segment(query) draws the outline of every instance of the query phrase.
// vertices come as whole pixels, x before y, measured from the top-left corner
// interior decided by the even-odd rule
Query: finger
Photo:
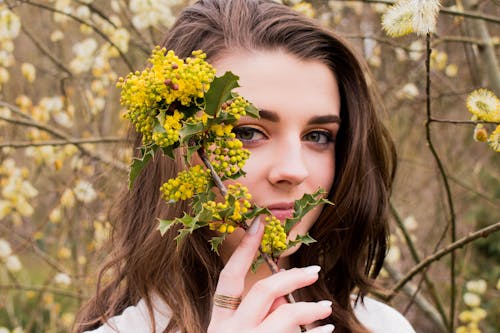
[[[252,224],[245,234],[240,243],[233,253],[220,273],[218,283],[216,289],[216,294],[234,297],[239,297],[243,294],[245,277],[252,263],[261,241],[264,228],[258,217]],[[225,308],[218,306],[213,306],[212,319],[216,321],[230,317],[234,312],[234,310]]]
[[[301,325],[306,325],[314,323],[315,321],[323,319],[327,317],[331,314],[332,310],[331,306],[332,302],[328,301],[322,301],[320,302],[308,302],[288,303],[283,305],[276,309],[273,313],[269,315],[259,327],[264,332],[273,332],[278,333],[283,332],[283,333],[292,331]]]
[[[295,268],[288,270],[279,272],[257,282],[254,285],[247,294],[240,306],[237,313],[238,318],[243,324],[252,326],[257,325],[267,316],[272,306],[277,298],[287,295],[297,289],[313,284],[318,278],[318,273],[321,266],[311,266],[303,268]]]
[[[312,333],[332,333],[334,330],[335,326],[331,324],[327,324],[327,325],[317,327],[313,329],[309,330],[307,330],[307,332]]]

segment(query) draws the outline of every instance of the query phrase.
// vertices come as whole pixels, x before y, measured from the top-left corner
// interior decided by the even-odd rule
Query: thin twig
[[[18,125],[33,127],[46,132],[58,138],[67,141],[75,140],[74,139],[59,131],[51,128],[43,124],[30,120],[26,120],[14,119],[9,117],[5,117],[0,115],[0,120],[2,120]],[[123,172],[128,172],[129,168],[127,166],[120,162],[92,152],[79,143],[74,145],[84,154],[92,158],[93,159],[98,160],[115,168]]]
[[[215,184],[220,191],[224,197],[227,193],[227,189],[223,183],[221,179],[213,167],[210,161],[203,148],[201,146],[197,151],[204,164],[210,171],[213,181],[214,179]],[[266,263],[273,274],[279,272],[279,267],[269,255],[263,252],[262,248],[259,245],[259,252],[265,263]],[[285,296],[288,303],[294,303],[296,302],[292,294],[290,293]],[[245,224],[241,224],[241,227],[246,230],[250,227]],[[301,324],[301,331],[307,330]],[[250,224],[256,223],[257,219],[254,219]]]
[[[444,123],[451,124],[465,124],[469,125],[486,124],[500,125],[500,122],[496,122],[479,120],[459,120],[443,119],[439,119],[431,117],[427,120],[430,122]]]
[[[450,244],[444,248],[438,251],[422,260],[419,264],[413,267],[396,285],[390,292],[387,296],[389,298],[393,297],[393,294],[397,293],[401,288],[417,274],[430,264],[453,251],[479,238],[486,237],[500,230],[500,221],[486,227],[478,230]]]
[[[48,292],[58,295],[63,296],[75,298],[81,300],[87,299],[85,298],[87,297],[72,292],[70,291],[57,288],[40,286],[36,286],[22,285],[17,284],[15,285],[0,285],[0,290],[12,290],[14,289],[27,291]]]
[[[70,77],[74,77],[71,71],[55,56],[39,41],[37,39],[34,34],[33,34],[23,25],[22,24],[21,28],[24,33],[42,53],[46,55],[56,66],[64,72]]]
[[[454,10],[446,8],[440,8],[439,12],[443,14],[451,15],[453,16],[457,16],[481,20],[498,24],[500,24],[500,18],[493,16],[485,15],[485,14],[473,11],[458,10]],[[356,2],[375,3],[379,3],[388,5],[392,5],[396,3],[396,1],[384,0],[339,0],[342,1]]]
[[[430,122],[431,116],[431,103],[430,92],[431,88],[430,69],[430,61],[432,49],[430,45],[431,35],[429,32],[426,37],[427,56],[426,60],[426,121],[425,126],[427,143],[436,163],[444,185],[449,210],[450,218],[449,224],[450,224],[451,241],[455,243],[456,237],[456,225],[454,204],[446,172],[439,156],[434,146],[431,136]],[[455,279],[455,257],[454,253],[451,253],[450,260],[450,314],[449,316],[450,332],[453,332],[455,309],[455,294],[456,290]]]
[[[11,148],[25,148],[29,147],[50,146],[76,145],[83,144],[97,144],[120,143],[124,143],[128,141],[121,137],[102,137],[100,138],[85,138],[62,140],[50,140],[38,142],[30,142],[26,141],[20,142],[12,142],[0,143],[0,148],[8,147]]]
[[[407,295],[414,298],[416,304],[419,308],[425,314],[426,318],[430,319],[439,328],[441,332],[447,332],[447,325],[443,322],[443,318],[435,308],[427,300],[423,295],[418,293],[417,287],[411,283],[406,283],[402,288],[402,292]],[[398,270],[387,263],[384,263],[384,268],[389,274],[389,275],[394,281],[398,281],[402,278],[402,274]],[[388,303],[392,297],[390,298],[386,295],[382,293],[375,294]]]
[[[394,206],[391,201],[390,206],[391,212],[398,226],[402,233],[411,255],[417,265],[421,260],[416,248],[399,214]],[[447,327],[447,320],[444,308],[437,292],[434,284],[428,276],[425,270],[422,275],[431,296],[436,306],[438,311],[441,318],[441,322]],[[419,290],[418,288],[415,288],[415,291],[412,296],[412,303],[415,298]],[[411,305],[410,302],[407,307]]]
[[[90,27],[95,32],[111,45],[119,52],[120,56],[128,67],[130,71],[133,71],[133,67],[130,61],[119,47],[103,32],[97,27],[93,24],[78,17],[74,15],[44,4],[28,0],[24,0],[20,3],[24,3],[56,13],[58,13],[67,16],[81,24],[84,24]]]

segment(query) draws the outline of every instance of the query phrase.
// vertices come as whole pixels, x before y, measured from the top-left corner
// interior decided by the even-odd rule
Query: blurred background
[[[124,138],[129,124],[123,120],[116,83],[119,77],[143,68],[150,53],[187,2],[183,0],[115,0],[107,1],[77,0],[0,1],[0,332],[69,332],[76,310],[94,292],[98,267],[107,252],[105,245],[110,228],[109,211],[117,192],[127,184],[131,151]],[[393,1],[318,1],[309,2],[287,1],[288,5],[330,27],[351,42],[368,63],[386,109],[386,120],[398,148],[399,164],[391,205],[391,246],[380,282],[386,290],[375,296],[393,305],[407,317],[418,332],[500,332],[500,235],[498,225],[500,221],[500,155],[490,143],[477,141],[485,129],[489,136],[498,124],[488,123],[477,126],[466,106],[467,95],[479,88],[485,88],[500,96],[500,78],[498,60],[500,41],[500,1],[442,1],[436,29],[430,40],[430,117],[427,111],[426,84],[426,37],[413,34],[395,38],[385,34],[381,21]],[[462,241],[453,253],[432,257],[437,252],[480,229],[485,229],[481,237]]]

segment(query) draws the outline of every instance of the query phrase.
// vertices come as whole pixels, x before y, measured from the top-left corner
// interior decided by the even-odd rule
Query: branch
[[[481,20],[498,24],[500,24],[500,18],[493,16],[485,15],[482,13],[474,11],[456,10],[445,8],[440,8],[440,13],[454,16],[458,16],[475,19]],[[394,5],[397,1],[384,0],[338,0],[341,1],[357,2],[374,3],[379,3],[389,5],[387,6]]]
[[[13,124],[31,127],[37,128],[65,141],[70,141],[74,139],[59,131],[51,128],[43,124],[34,121],[28,120],[13,119],[9,117],[5,117],[0,115],[0,120],[3,120]],[[120,162],[92,152],[79,143],[74,145],[85,155],[109,165],[119,170],[119,171],[128,172],[128,167]]]
[[[119,52],[120,56],[128,67],[130,71],[133,71],[133,67],[131,63],[121,49],[103,32],[97,27],[93,24],[82,19],[74,15],[43,4],[28,0],[24,0],[20,2],[40,8],[67,16],[80,23],[80,24],[84,24],[92,28],[93,31],[95,32],[111,45]]]
[[[443,321],[443,316],[439,316],[441,313],[438,308],[439,315],[436,310],[418,291],[417,287],[410,283],[406,283],[402,288],[404,293],[413,299],[414,298],[416,304],[424,313],[429,319],[433,321],[442,332],[446,332],[447,328],[446,320],[444,323]],[[386,263],[384,267],[391,277],[397,281],[402,278],[402,274],[393,267]],[[393,295],[389,297],[386,295],[379,295],[382,299],[389,302]]]
[[[217,187],[220,191],[224,197],[228,191],[217,173],[214,169],[203,148],[201,146],[197,151],[200,157],[205,165],[210,171],[212,177]],[[277,264],[273,260],[270,256],[263,252],[261,247],[259,245],[259,252],[273,274],[279,272],[279,268]],[[296,302],[292,294],[288,293],[285,297],[288,303],[294,303]],[[245,231],[249,228],[245,223],[240,225]],[[259,217],[257,217],[249,224],[257,223]],[[305,331],[305,327],[302,325],[300,325],[301,329],[301,332]]]
[[[455,212],[453,200],[445,169],[431,139],[430,118],[431,120],[431,105],[430,90],[431,86],[430,73],[430,60],[432,51],[430,45],[431,35],[429,32],[426,37],[426,46],[427,50],[426,63],[426,116],[427,116],[425,124],[426,138],[429,148],[435,160],[444,185],[450,216],[450,220],[449,222],[451,226],[451,241],[455,243],[456,237],[456,227]],[[450,261],[450,282],[451,288],[450,292],[451,296],[450,303],[450,317],[449,315],[450,332],[453,332],[455,305],[455,256],[452,251]]]
[[[74,77],[71,71],[51,53],[50,52],[41,42],[37,40],[35,36],[23,25],[21,25],[21,29],[39,50],[44,54],[60,69],[64,72],[70,77]]]
[[[470,125],[485,124],[489,124],[500,125],[500,122],[495,122],[479,120],[474,120],[476,121],[470,120],[459,120],[439,119],[431,117],[427,120],[430,122],[444,123],[453,124],[466,124]]]
[[[392,297],[397,292],[409,281],[417,274],[426,267],[435,261],[461,247],[479,238],[483,238],[488,236],[500,230],[500,221],[487,227],[478,230],[460,239],[455,242],[450,244],[432,255],[428,256],[417,265],[412,268],[396,285],[390,292],[386,297]]]
[[[394,206],[391,201],[390,206],[391,212],[399,228],[402,232],[411,255],[417,265],[421,260],[416,248],[399,214]],[[431,296],[434,302],[441,317],[439,321],[441,325],[447,326],[447,320],[443,305],[436,290],[434,283],[429,278],[426,271],[423,272],[423,277],[428,289]],[[414,287],[416,288],[412,288],[412,292],[408,294],[412,298],[412,302],[414,298],[418,305],[419,303],[418,288]],[[389,300],[393,297],[386,299]]]
[[[8,147],[13,148],[22,148],[44,146],[54,146],[73,145],[88,144],[86,143],[96,144],[121,143],[128,142],[127,140],[120,137],[103,137],[99,138],[82,138],[78,139],[58,140],[52,140],[40,142],[14,142],[0,143],[0,148]]]
[[[0,285],[0,290],[4,290],[15,289],[28,291],[47,292],[53,293],[62,296],[70,297],[82,300],[86,299],[87,298],[83,296],[69,291],[57,288],[50,287],[44,286],[38,286],[18,285]]]

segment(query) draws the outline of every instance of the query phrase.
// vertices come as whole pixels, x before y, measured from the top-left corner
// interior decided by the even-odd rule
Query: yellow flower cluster
[[[230,184],[228,187],[228,193],[225,195],[224,202],[209,201],[203,204],[203,207],[209,211],[215,221],[209,223],[209,228],[212,230],[217,230],[222,233],[232,233],[237,225],[243,221],[243,214],[247,213],[251,205],[250,200],[251,196],[247,188],[238,183],[236,184]]]
[[[153,132],[152,139],[158,146],[163,147],[171,146],[172,145],[179,140],[179,130],[181,129],[182,125],[180,121],[183,119],[183,114],[176,109],[172,115],[167,115],[164,120],[162,126],[165,132]]]
[[[180,199],[184,200],[192,198],[195,194],[200,193],[206,190],[209,182],[210,176],[209,171],[202,168],[199,164],[187,170],[179,172],[176,178],[169,179],[168,181],[161,186],[160,190],[164,199],[169,202],[174,202]]]
[[[149,61],[152,65],[141,72],[130,73],[126,78],[120,78],[117,86],[121,88],[121,104],[129,109],[124,118],[129,119],[135,126],[137,131],[141,132],[144,136],[144,143],[149,143],[152,138],[152,131],[155,124],[155,120],[161,110],[167,112],[171,104],[175,102],[188,106],[204,96],[215,76],[215,71],[212,66],[205,61],[206,55],[201,51],[192,51],[192,57],[188,57],[185,61],[177,57],[171,49],[167,52],[164,48],[156,47],[153,51]]]
[[[238,96],[228,103],[224,103],[221,108],[223,111],[235,117],[236,121],[237,120],[242,116],[246,115],[246,110],[245,112],[246,107],[250,105],[250,104],[247,100],[240,96]]]
[[[481,89],[476,90],[469,94],[466,103],[467,108],[473,115],[472,120],[477,120],[500,123],[500,101],[494,93],[486,89]],[[497,125],[494,131],[488,137],[488,132],[483,124],[477,124],[475,128],[473,137],[475,141],[484,142],[488,142],[489,146],[496,152],[500,152],[500,125]]]
[[[243,167],[250,154],[250,153],[247,149],[243,149],[243,145],[241,141],[236,139],[228,140],[222,137],[216,139],[214,147],[209,148],[208,151],[211,156],[213,161],[212,164],[217,173],[221,176],[231,177],[233,175],[239,172]]]
[[[267,216],[265,219],[266,223],[262,240],[261,244],[262,252],[270,254],[286,250],[287,246],[287,236],[285,231],[280,221],[276,217],[272,216]]]

